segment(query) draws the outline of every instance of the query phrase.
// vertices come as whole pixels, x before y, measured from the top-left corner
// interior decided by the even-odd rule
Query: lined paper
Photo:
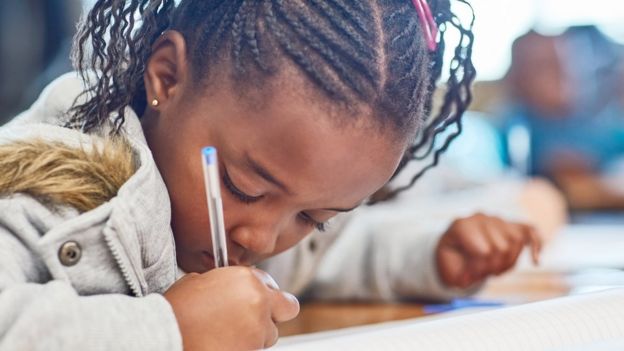
[[[395,327],[372,330],[363,333],[286,345],[274,349],[284,351],[329,350],[395,350],[399,351],[426,350],[458,350],[492,351],[505,350],[518,351],[575,349],[584,345],[593,345],[607,341],[624,339],[624,289],[613,289],[600,292],[559,298],[545,301],[427,322],[402,325]]]

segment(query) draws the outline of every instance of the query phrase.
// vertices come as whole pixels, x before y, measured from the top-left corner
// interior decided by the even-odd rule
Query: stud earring
[[[159,105],[159,100],[155,98],[151,101],[151,105],[154,107],[160,106]]]

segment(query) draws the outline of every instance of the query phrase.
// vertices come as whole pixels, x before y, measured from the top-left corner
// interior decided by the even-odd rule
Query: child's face
[[[158,166],[166,183],[172,202],[172,226],[175,237],[178,263],[185,271],[202,272],[213,268],[212,247],[204,188],[200,151],[206,145],[215,146],[218,150],[222,180],[222,193],[230,264],[250,265],[292,247],[314,229],[314,222],[324,222],[344,210],[352,209],[385,184],[396,168],[405,147],[391,132],[382,134],[371,124],[369,116],[359,117],[359,123],[344,122],[352,117],[329,112],[314,93],[303,93],[303,84],[295,79],[284,80],[271,92],[258,93],[243,100],[224,83],[193,99],[193,86],[183,87],[179,98],[173,98],[160,106],[157,113],[149,109],[144,118],[144,129]]]

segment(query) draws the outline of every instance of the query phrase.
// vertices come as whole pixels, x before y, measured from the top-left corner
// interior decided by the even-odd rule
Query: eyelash
[[[304,212],[302,212],[298,214],[297,218],[299,219],[307,225],[308,225],[314,228],[320,232],[324,232],[326,229],[326,223],[324,222],[319,222],[313,219],[307,214]]]
[[[251,204],[256,202],[260,200],[262,196],[255,197],[247,195],[238,189],[233,183],[231,179],[225,170],[222,176],[222,180],[226,189],[236,198],[243,203],[247,204]],[[312,218],[307,214],[303,212],[298,214],[297,218],[305,224],[312,227],[321,232],[326,231],[326,223],[317,221]]]
[[[225,169],[222,178],[222,180],[227,190],[235,197],[240,201],[246,204],[251,204],[256,202],[260,200],[262,196],[255,197],[247,195],[238,189],[233,183],[227,172]]]

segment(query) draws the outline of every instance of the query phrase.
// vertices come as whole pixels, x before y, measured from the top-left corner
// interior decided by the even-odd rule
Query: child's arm
[[[205,274],[189,274],[172,286],[163,295],[155,294],[139,297],[133,297],[113,292],[125,292],[122,286],[110,286],[109,294],[82,296],[69,282],[69,278],[55,266],[43,262],[58,262],[57,253],[43,249],[56,233],[45,224],[45,219],[55,221],[60,220],[48,212],[39,213],[32,199],[20,195],[20,198],[0,199],[0,351],[9,350],[181,350],[183,344],[185,350],[225,349],[238,350],[257,349],[274,344],[277,339],[276,323],[294,318],[298,312],[298,303],[294,297],[278,290],[265,273],[245,267],[231,267],[211,271]],[[98,274],[107,282],[106,274],[106,260],[102,260],[102,271],[98,272],[97,266],[84,280],[97,280]],[[52,280],[50,271],[55,271],[56,280]],[[83,253],[87,253],[89,248],[83,246]],[[66,267],[69,275],[72,267]]]
[[[366,211],[362,213],[353,213],[348,225],[341,229],[340,236],[320,262],[320,267],[305,295],[322,299],[339,299],[394,300],[404,298],[415,298],[444,300],[473,293],[476,288],[466,289],[456,289],[448,287],[440,280],[435,261],[435,249],[444,231],[437,227],[433,228],[419,225],[413,221],[400,221],[375,217]]]
[[[340,220],[340,225],[330,224],[328,233],[316,233],[317,249],[324,247],[323,239],[331,240],[337,230],[341,232],[339,238],[325,254],[320,251],[315,255],[306,252],[305,247],[299,247],[289,255],[282,255],[266,265],[269,272],[275,273],[286,282],[294,282],[295,291],[307,281],[307,289],[303,294],[308,297],[324,299],[343,299],[392,300],[404,298],[418,298],[444,300],[473,293],[480,287],[480,283],[486,276],[513,266],[520,248],[525,244],[539,245],[537,238],[531,237],[528,226],[505,222],[483,215],[464,218],[451,223],[443,221],[424,221],[407,218],[400,214],[380,213],[364,208]],[[484,257],[476,257],[482,254],[469,251],[470,247],[461,244],[475,240],[479,242],[489,237],[490,230],[502,229],[501,237],[510,242],[509,248],[504,254],[493,250]],[[479,269],[484,268],[484,275],[472,278],[465,284],[456,281],[455,275],[464,272],[453,271],[452,261],[459,256],[471,263],[460,266],[474,269],[472,262],[478,262]],[[527,234],[514,239],[507,236],[507,226],[513,230],[526,227]],[[307,280],[294,274],[279,274],[279,267],[294,267],[290,270],[309,276]],[[495,262],[499,255],[511,258],[500,265]],[[317,263],[320,267],[316,273],[305,269]],[[482,267],[482,262],[493,263]],[[312,262],[314,255],[317,262]]]

